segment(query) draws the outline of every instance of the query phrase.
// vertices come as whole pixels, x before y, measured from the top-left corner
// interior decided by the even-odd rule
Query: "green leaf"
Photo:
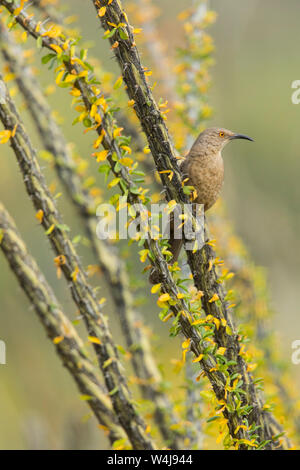
[[[66,226],[68,225],[62,224],[58,224],[55,226],[61,230],[61,231],[65,231],[69,232],[70,231],[70,227]]]
[[[101,165],[98,170],[100,173],[104,173],[108,174],[109,173],[111,169],[110,165],[106,164],[102,165]]]
[[[120,163],[118,162],[120,161],[116,162],[116,163],[114,167],[114,172],[117,173],[120,171],[121,167]]]
[[[129,38],[128,34],[123,29],[119,28],[119,32],[120,38],[124,40],[128,40]]]
[[[127,187],[125,182],[123,181],[125,180],[120,180],[120,185],[122,189],[123,193],[127,193]]]
[[[194,188],[193,186],[184,186],[183,189],[184,194],[189,195],[193,192]]]
[[[73,120],[72,125],[73,126],[79,122],[79,116],[78,116]]]
[[[115,90],[120,88],[123,82],[123,78],[124,77],[120,76],[115,83],[113,87]]]
[[[92,72],[94,72],[94,67],[87,62],[85,61],[83,62],[86,67]]]
[[[84,401],[88,401],[93,399],[93,397],[89,395],[80,395],[80,400]]]
[[[120,439],[115,441],[114,440],[112,448],[115,449],[121,447],[119,446],[124,446],[126,442],[126,439]]]
[[[107,368],[112,362],[113,360],[113,358],[109,358],[109,359],[105,361],[103,365],[103,369]]]
[[[80,243],[82,237],[80,236],[82,235],[78,235],[74,237],[72,241],[73,244],[77,244]]]
[[[140,190],[136,187],[130,187],[130,189],[129,189],[132,194],[138,195],[140,194]]]
[[[119,388],[117,385],[114,389],[109,392],[109,395],[112,396],[118,392]]]
[[[92,126],[92,122],[90,118],[86,117],[87,118],[83,119],[83,125],[88,128]]]
[[[216,416],[212,417],[208,419],[207,418],[207,423],[213,422],[214,421],[221,418],[219,417],[221,416]]]
[[[103,38],[108,39],[106,38],[111,38],[115,33],[117,29],[118,28],[114,28],[108,33],[107,31],[103,36]]]
[[[41,58],[41,62],[44,64],[47,64],[51,59],[56,57],[56,54],[52,53],[50,53],[46,55]]]
[[[37,39],[36,44],[37,44],[37,48],[40,49],[43,47],[43,39],[40,35]]]
[[[117,345],[117,348],[119,352],[123,355],[127,354],[126,353],[126,351],[121,345]]]

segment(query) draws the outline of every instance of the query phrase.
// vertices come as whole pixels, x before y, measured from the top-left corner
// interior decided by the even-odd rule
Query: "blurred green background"
[[[211,103],[214,108],[213,124],[248,134],[255,139],[255,143],[236,142],[225,149],[226,180],[223,194],[232,222],[248,247],[256,263],[267,268],[272,304],[276,310],[275,325],[281,336],[285,359],[290,360],[292,341],[300,338],[300,311],[297,292],[300,282],[300,225],[298,205],[299,199],[300,154],[299,139],[300,107],[291,103],[291,83],[300,77],[298,46],[300,39],[299,25],[300,5],[298,1],[259,0],[212,0],[210,5],[218,14],[217,22],[209,31],[214,37],[216,48],[215,56],[216,64],[212,71]],[[103,448],[106,444],[92,419],[87,420],[88,408],[78,398],[77,390],[56,356],[53,346],[45,338],[44,332],[2,256],[0,257],[0,339],[5,341],[7,348],[7,365],[0,365],[0,448]],[[8,145],[0,147],[0,198],[15,218],[23,236],[57,294],[70,318],[75,318],[76,309],[70,299],[65,282],[57,279],[53,263],[53,254],[34,217],[34,211],[25,193],[22,180],[13,155]],[[70,12],[79,15],[83,36],[95,43],[91,54],[99,57],[106,68],[119,74],[95,17],[91,2],[79,0],[64,0]],[[172,56],[183,37],[175,15],[192,3],[186,0],[161,0],[155,2],[160,8],[159,28]],[[85,136],[70,124],[74,116],[67,94],[62,89],[50,98],[54,108],[66,118],[63,127],[68,138],[75,142],[81,155],[89,157],[92,146],[92,136]],[[143,307],[147,321],[160,336],[154,343],[156,354],[160,361],[165,363],[167,378],[174,380],[169,359],[178,355],[176,342],[169,341],[173,351],[163,349],[168,330],[157,319],[157,312],[153,304]],[[59,205],[74,235],[82,230],[72,208],[65,200],[61,199]],[[122,343],[113,312],[108,303],[107,309],[117,341]],[[41,148],[25,110],[24,119],[36,146]],[[54,76],[43,69],[40,80],[46,85]],[[90,253],[83,249],[81,253],[86,265],[94,263]],[[296,381],[300,384],[300,366],[292,366]],[[54,174],[44,164],[49,183],[55,179]],[[133,266],[133,274],[138,277],[141,269],[138,264]],[[101,285],[100,277],[92,281]],[[104,287],[100,295],[106,295]]]

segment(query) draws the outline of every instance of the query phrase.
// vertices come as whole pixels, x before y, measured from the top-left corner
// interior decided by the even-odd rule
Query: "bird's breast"
[[[189,179],[189,184],[193,185],[197,192],[197,197],[196,202],[199,204],[204,204],[206,211],[215,203],[219,196],[221,191],[224,179],[224,165],[222,157],[219,153],[218,155],[211,158],[192,157],[189,162],[185,165],[185,171]]]

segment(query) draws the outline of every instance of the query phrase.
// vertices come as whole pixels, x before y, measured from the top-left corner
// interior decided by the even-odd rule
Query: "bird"
[[[252,138],[246,135],[234,132],[224,128],[212,127],[201,132],[195,141],[186,157],[182,162],[180,166],[180,170],[183,181],[194,187],[196,196],[193,202],[203,205],[205,213],[212,207],[219,198],[224,181],[224,164],[222,154],[223,149],[231,140],[243,139],[254,142]],[[174,264],[178,259],[183,243],[183,239],[177,239],[172,236],[174,232],[174,217],[171,213],[169,232],[169,251],[173,254],[169,264]],[[149,280],[151,284],[156,284],[160,282],[160,277],[157,268],[153,267],[150,272]]]

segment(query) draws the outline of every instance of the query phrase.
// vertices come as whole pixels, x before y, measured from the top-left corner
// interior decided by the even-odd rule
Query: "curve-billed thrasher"
[[[221,151],[229,141],[236,139],[244,139],[252,141],[254,140],[244,134],[238,134],[226,129],[220,128],[208,128],[198,136],[186,158],[185,158],[180,166],[183,180],[188,179],[188,184],[195,188],[197,195],[193,202],[204,205],[205,212],[212,207],[219,197],[223,185],[224,177],[224,164]],[[170,234],[169,243],[171,252],[173,256],[169,263],[172,264],[177,260],[183,243],[183,239],[176,239],[172,237],[174,221],[171,216],[170,221]],[[151,271],[149,279],[152,284],[160,282],[157,270],[154,267]]]

